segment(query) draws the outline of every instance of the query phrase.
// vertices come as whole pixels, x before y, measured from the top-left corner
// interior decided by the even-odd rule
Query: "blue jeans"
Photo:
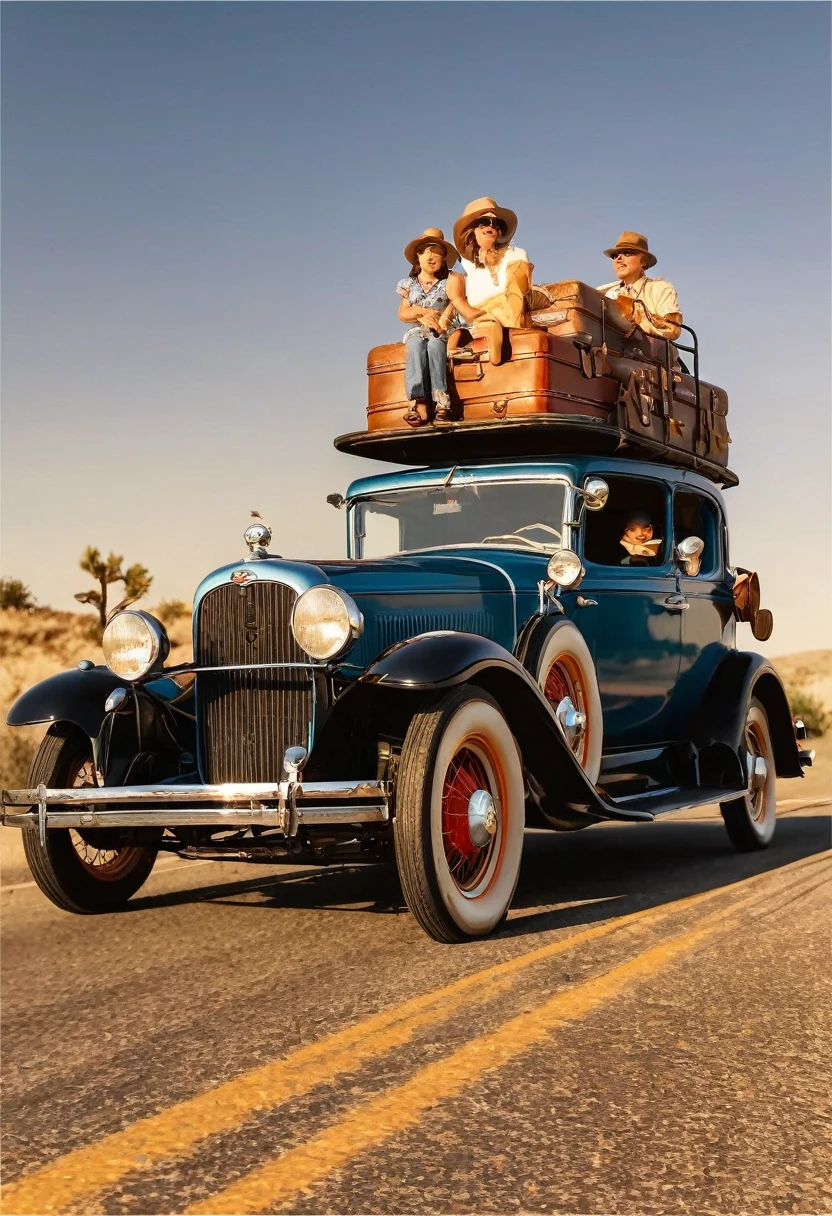
[[[447,392],[447,335],[437,336],[423,328],[419,333],[411,334],[406,340],[405,388],[408,400],[418,399],[429,401],[435,400],[434,394],[438,391]]]

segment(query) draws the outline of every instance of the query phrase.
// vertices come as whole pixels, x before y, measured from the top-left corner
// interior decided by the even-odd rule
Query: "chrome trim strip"
[[[640,793],[610,798],[609,801],[614,805],[619,805],[634,801],[657,797],[668,796],[678,793],[683,787],[678,786],[665,787]]]
[[[311,661],[307,663],[292,662],[235,664],[220,666],[190,666],[185,671],[178,669],[172,674],[204,673],[238,670],[295,669],[307,671],[318,670],[326,670],[328,664],[324,662],[315,662]]]
[[[290,797],[296,800],[344,800],[374,798],[385,802],[388,795],[387,784],[374,779],[365,781],[321,781],[266,783],[231,783],[216,785],[188,784],[167,784],[106,787],[36,788],[2,791],[2,806],[65,805],[87,805],[121,803],[219,803],[231,805],[263,801],[276,801]]]

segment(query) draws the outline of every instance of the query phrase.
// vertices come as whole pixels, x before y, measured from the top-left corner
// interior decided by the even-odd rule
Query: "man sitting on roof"
[[[672,284],[662,278],[649,278],[644,272],[656,264],[657,258],[649,252],[647,238],[637,232],[625,231],[620,236],[615,246],[603,252],[611,259],[618,281],[603,285],[597,289],[603,295],[617,301],[630,319],[648,334],[673,341],[679,338],[683,315],[679,308],[676,290]]]

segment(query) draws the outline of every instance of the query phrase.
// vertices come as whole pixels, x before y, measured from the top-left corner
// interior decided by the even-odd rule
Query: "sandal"
[[[425,422],[418,410],[419,400],[412,400],[409,404],[407,412],[402,416],[405,423],[414,428],[422,426]]]
[[[452,419],[451,407],[449,394],[445,391],[437,391],[434,395],[435,408],[433,421],[436,423],[450,423]]]

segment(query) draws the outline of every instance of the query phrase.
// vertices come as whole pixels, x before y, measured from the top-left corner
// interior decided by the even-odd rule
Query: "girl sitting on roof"
[[[405,247],[404,256],[411,266],[410,275],[398,282],[396,291],[401,298],[398,315],[402,322],[417,322],[406,334],[404,340],[406,349],[405,382],[409,407],[403,418],[410,426],[417,427],[433,419],[437,422],[450,422],[451,415],[447,381],[447,335],[455,324],[456,306],[464,301],[463,276],[449,269],[459,260],[456,248],[445,240],[441,228],[428,228]]]

